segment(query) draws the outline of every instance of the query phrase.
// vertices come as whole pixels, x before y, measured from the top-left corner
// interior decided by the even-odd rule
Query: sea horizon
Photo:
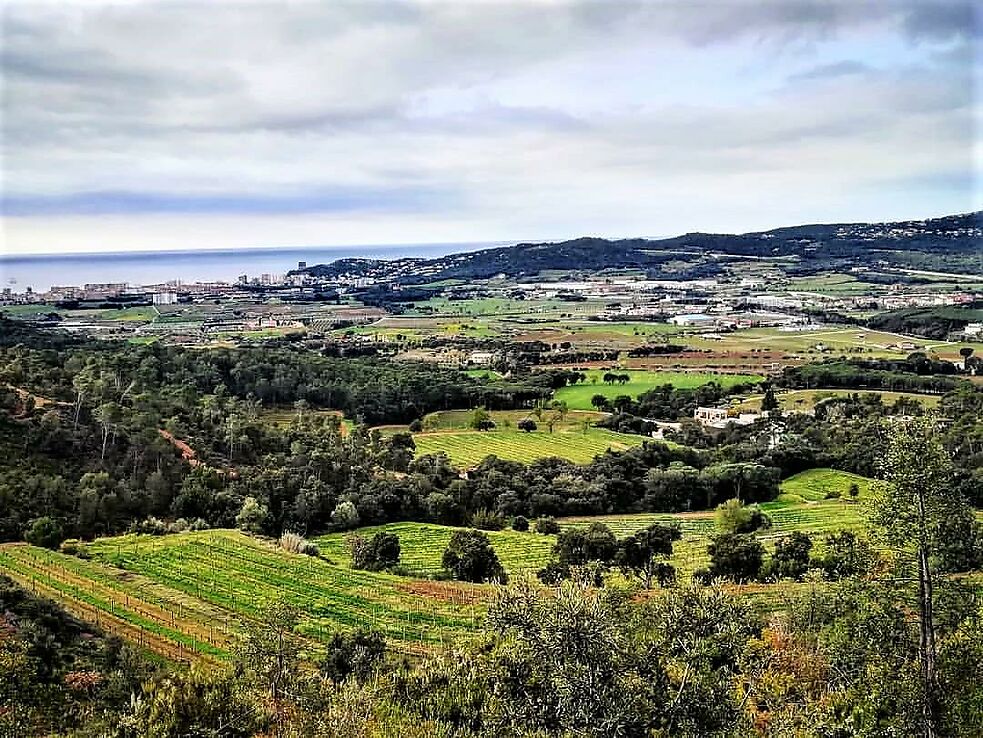
[[[433,258],[517,243],[513,241],[485,241],[406,244],[374,244],[335,246],[180,249],[144,251],[102,251],[83,253],[67,253],[0,255],[0,286],[21,294],[29,287],[36,293],[48,292],[52,286],[78,286],[88,283],[127,283],[131,285],[158,284],[171,281],[186,283],[221,281],[231,282],[244,273],[250,278],[266,274],[283,275],[305,261],[309,266],[349,258],[367,258],[383,260],[395,260],[403,258]]]

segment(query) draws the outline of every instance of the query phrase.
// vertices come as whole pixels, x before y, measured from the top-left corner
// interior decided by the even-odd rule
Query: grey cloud
[[[955,39],[978,37],[983,35],[983,19],[976,3],[963,0],[928,0],[913,4],[904,21],[903,26],[910,39],[943,42]]]
[[[854,60],[845,60],[843,61],[817,66],[804,72],[797,73],[789,76],[788,80],[793,83],[814,80],[830,79],[865,73],[872,69],[867,63]]]
[[[477,179],[487,200],[503,190],[522,198],[526,180],[546,188],[572,173],[603,180],[611,167],[635,170],[648,178],[687,172],[777,170],[793,166],[795,147],[852,143],[865,136],[901,137],[899,112],[938,121],[972,104],[967,60],[945,72],[872,68],[859,58],[814,67],[792,76],[785,88],[732,104],[709,99],[685,108],[663,100],[627,109],[585,111],[553,100],[544,86],[543,100],[496,98],[495,85],[521,75],[548,80],[551,69],[628,48],[716,52],[743,44],[762,56],[791,43],[806,46],[869,28],[914,42],[947,40],[959,31],[966,18],[943,3],[937,15],[923,2],[699,1],[694,2],[468,3],[249,3],[238,5],[141,4],[36,12],[28,4],[5,11],[3,124],[6,185],[21,210],[101,211],[116,197],[134,212],[236,212],[308,212],[335,202],[348,207],[358,198],[310,199],[280,191],[332,191],[325,179],[344,192],[369,193],[392,202],[415,202],[421,210],[442,199],[453,208]],[[961,126],[937,126],[953,135],[938,144],[962,145]],[[279,193],[271,199],[233,194],[252,187]],[[427,196],[399,198],[404,183]],[[435,91],[453,104],[424,104]],[[586,102],[601,92],[575,88]],[[193,193],[140,197],[139,192]]]

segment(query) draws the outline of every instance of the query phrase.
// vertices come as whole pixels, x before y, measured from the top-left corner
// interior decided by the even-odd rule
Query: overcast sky
[[[980,20],[969,2],[921,0],[882,2],[691,0],[684,2],[432,2],[202,3],[7,3],[2,6],[2,180],[5,253],[546,239],[580,236],[665,236],[694,230],[736,232],[800,223],[918,218],[980,208]]]

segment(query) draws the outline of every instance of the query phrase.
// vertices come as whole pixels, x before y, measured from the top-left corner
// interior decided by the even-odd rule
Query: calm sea
[[[37,292],[45,292],[52,286],[71,286],[89,283],[107,283],[126,282],[134,285],[153,284],[174,280],[185,282],[234,281],[239,275],[246,274],[250,278],[265,274],[283,274],[297,267],[300,260],[312,265],[344,258],[358,257],[390,260],[407,257],[434,257],[503,245],[500,241],[475,243],[460,243],[289,248],[272,248],[228,250],[126,252],[16,256],[0,256],[0,286],[10,287],[16,292],[24,292],[28,286]]]

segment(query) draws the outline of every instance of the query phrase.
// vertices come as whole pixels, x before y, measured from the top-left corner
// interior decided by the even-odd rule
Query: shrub
[[[541,517],[535,521],[535,529],[537,533],[545,535],[555,535],[559,533],[560,527],[554,517]]]
[[[505,527],[505,519],[501,516],[494,513],[486,509],[479,509],[472,515],[470,523],[472,527],[480,530],[499,531]]]
[[[711,577],[726,577],[738,582],[744,582],[756,580],[762,567],[764,548],[753,535],[736,533],[723,533],[714,536],[707,550],[711,558],[710,573]]]
[[[529,530],[530,526],[528,519],[520,515],[513,518],[512,525],[513,530],[520,532],[525,532]]]
[[[353,568],[362,570],[377,571],[398,566],[401,553],[400,541],[397,535],[386,531],[380,531],[370,538],[353,534],[348,536],[347,542],[351,557]]]
[[[269,518],[269,512],[266,506],[261,504],[253,497],[250,496],[245,498],[241,509],[236,518],[236,523],[239,528],[245,531],[258,534],[263,532],[265,526]]]
[[[357,527],[360,521],[359,515],[355,506],[351,501],[346,500],[339,503],[335,508],[331,515],[332,522],[338,528],[343,530]]]
[[[336,682],[340,682],[353,675],[358,681],[363,681],[371,675],[385,654],[386,646],[384,637],[379,631],[362,628],[352,633],[335,633],[327,644],[325,656],[320,665],[322,675]]]
[[[537,425],[535,421],[531,418],[524,418],[519,420],[517,424],[517,428],[522,431],[527,432],[531,432],[537,430]]]
[[[280,547],[288,552],[316,557],[319,556],[319,550],[316,545],[297,533],[289,532],[285,532],[281,536],[279,540]]]
[[[756,505],[744,506],[739,499],[730,499],[716,507],[715,521],[717,529],[723,533],[751,533],[760,529],[767,529],[771,527],[771,519]]]
[[[75,538],[65,539],[61,544],[59,548],[60,552],[66,555],[77,556],[81,558],[89,558],[89,553],[85,550],[84,545],[79,539]]]
[[[542,583],[551,586],[557,586],[561,581],[570,577],[570,567],[555,560],[552,560],[542,569],[538,571],[536,576]]]
[[[159,536],[164,535],[168,532],[168,524],[164,521],[154,516],[150,516],[145,519],[135,524],[133,527],[134,532],[143,534]]]
[[[61,524],[55,520],[45,515],[34,520],[25,533],[25,540],[29,543],[36,546],[57,550],[59,546],[64,539],[64,533]]]
[[[876,554],[865,540],[861,539],[853,532],[844,530],[829,534],[823,540],[823,553],[812,560],[811,565],[822,570],[824,575],[827,579],[836,580],[866,572],[873,566],[876,560]]]
[[[442,566],[456,579],[472,582],[499,581],[503,583],[508,579],[486,533],[473,529],[455,531],[442,557]]]
[[[765,578],[800,580],[809,569],[810,561],[810,552],[813,544],[809,536],[801,532],[793,532],[792,534],[777,541],[774,554],[769,562],[765,566],[761,576]]]

